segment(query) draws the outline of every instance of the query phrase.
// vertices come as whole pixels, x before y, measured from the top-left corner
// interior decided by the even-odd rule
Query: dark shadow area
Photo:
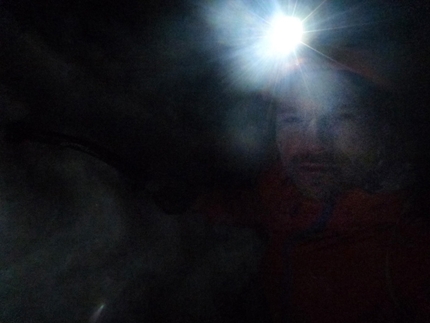
[[[279,158],[277,150],[274,99],[268,98],[266,88],[245,82],[247,72],[235,73],[236,47],[218,37],[218,30],[204,15],[218,1],[106,1],[2,0],[0,5],[0,200],[2,204],[0,218],[0,322],[271,322],[268,303],[260,279],[261,264],[269,233],[261,228],[241,229],[241,219],[230,220],[230,228],[192,213],[206,196],[221,191],[233,201],[231,207],[251,213],[257,209],[244,195],[258,191],[262,176]],[[314,51],[305,52],[305,58],[329,56],[329,61],[360,64],[358,57],[366,56],[362,68],[375,83],[388,81],[400,107],[393,117],[397,134],[393,147],[400,147],[414,174],[411,186],[419,203],[426,199],[430,184],[430,115],[428,18],[430,6],[426,1],[328,1],[317,14],[328,14],[341,28],[329,28],[313,37]],[[325,20],[314,27],[323,30],[331,23]],[[319,3],[310,0],[308,6],[316,8]],[[281,195],[268,190],[272,197]]]

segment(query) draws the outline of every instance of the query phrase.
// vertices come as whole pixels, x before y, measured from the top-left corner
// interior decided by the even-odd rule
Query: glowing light
[[[91,316],[89,321],[90,323],[94,323],[98,322],[100,317],[102,313],[105,308],[106,305],[107,304],[103,303],[97,307],[95,311]]]
[[[301,43],[303,34],[303,28],[302,21],[295,17],[280,15],[276,15],[269,24],[269,28],[266,36],[267,40],[268,51],[274,55],[287,55],[293,52],[300,43]]]
[[[323,0],[315,7],[308,6],[307,1],[282,1],[276,0],[263,2],[259,1],[231,0],[214,0],[207,7],[203,6],[203,14],[207,22],[213,31],[210,35],[215,35],[217,47],[220,43],[225,50],[222,57],[224,67],[228,72],[230,81],[235,87],[246,90],[265,89],[292,72],[302,68],[309,59],[326,55],[315,46],[321,41],[319,35],[327,28],[333,29],[335,25],[331,16],[322,15],[329,9],[324,5],[328,0]]]

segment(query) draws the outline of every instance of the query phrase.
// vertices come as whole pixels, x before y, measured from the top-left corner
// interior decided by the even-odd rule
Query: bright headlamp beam
[[[269,22],[269,27],[266,33],[268,50],[275,56],[282,55],[287,55],[294,51],[295,49],[302,41],[303,29],[302,21],[298,18],[289,16],[281,15],[277,15]]]

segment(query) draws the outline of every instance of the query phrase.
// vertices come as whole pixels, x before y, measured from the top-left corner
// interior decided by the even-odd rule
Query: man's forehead
[[[288,82],[285,87],[279,87],[274,95],[274,101],[276,102],[277,110],[281,112],[293,112],[299,109],[314,108],[318,108],[326,111],[330,111],[334,109],[355,109],[359,108],[362,94],[358,86],[354,84],[346,77],[338,73],[330,71],[317,72],[309,73],[300,77],[293,81]]]
[[[284,98],[274,100],[277,113],[307,113],[311,112],[320,114],[324,114],[341,111],[345,111],[352,112],[364,109],[358,98],[343,96],[291,96]]]

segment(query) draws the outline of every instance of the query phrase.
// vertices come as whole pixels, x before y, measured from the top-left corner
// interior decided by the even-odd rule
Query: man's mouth
[[[331,163],[327,163],[309,162],[306,162],[299,164],[298,170],[301,172],[314,173],[324,173],[334,171],[337,167],[337,166]]]

